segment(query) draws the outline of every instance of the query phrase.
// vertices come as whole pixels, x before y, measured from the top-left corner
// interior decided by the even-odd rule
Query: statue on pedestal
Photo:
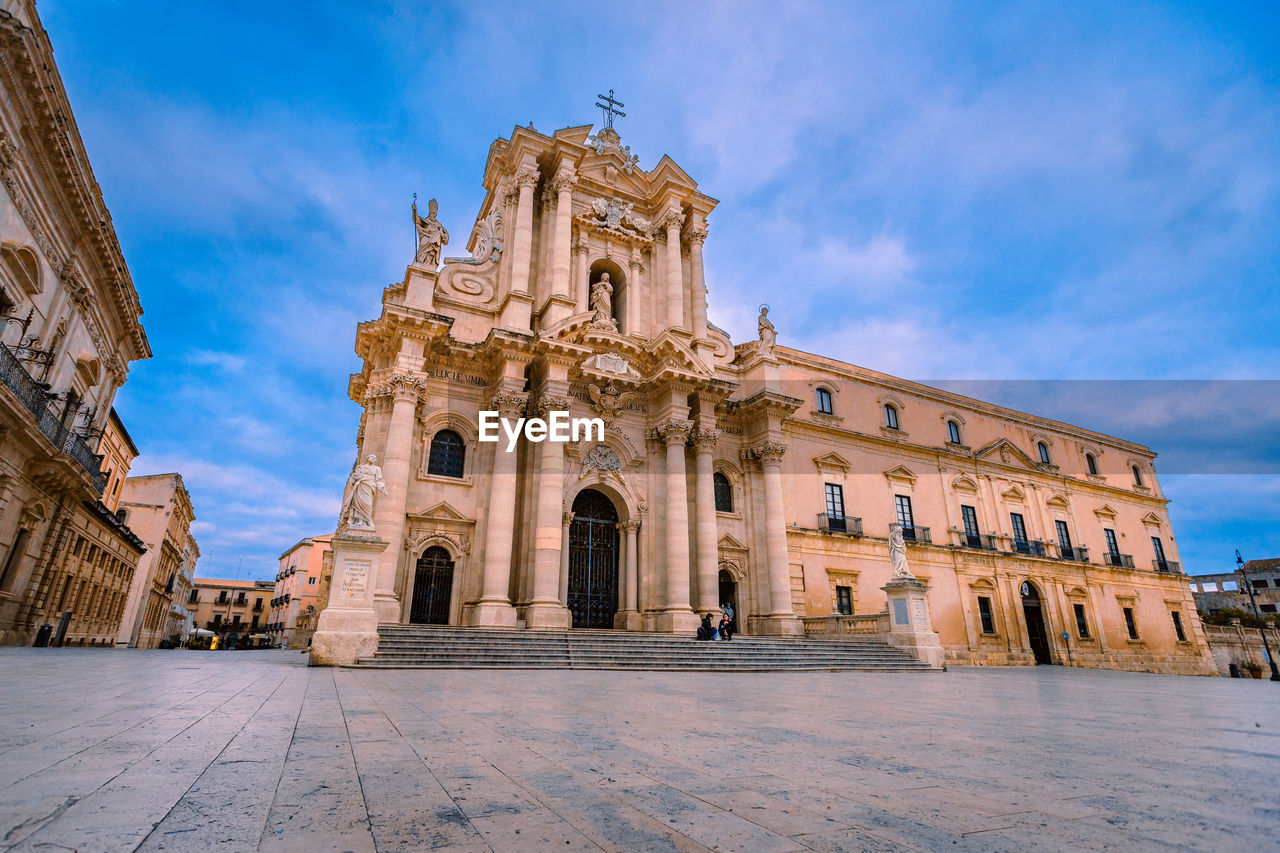
[[[438,205],[437,200],[431,199],[428,203],[428,215],[425,219],[418,215],[416,204],[416,192],[412,208],[412,217],[418,237],[418,247],[414,263],[434,267],[438,264],[442,247],[449,243],[449,234],[437,219]]]
[[[376,463],[376,456],[370,454],[364,464],[357,465],[349,476],[344,492],[339,523],[339,533],[347,530],[374,531],[373,517],[375,494],[387,494],[380,467]]]
[[[589,325],[593,328],[616,330],[617,324],[612,313],[612,302],[613,286],[608,272],[603,272],[600,279],[591,286],[590,297],[590,307],[595,313]]]
[[[772,356],[777,337],[775,327],[768,318],[769,305],[761,305],[758,323],[759,342],[758,347],[759,355],[767,357]]]
[[[889,549],[893,579],[915,579],[907,564],[905,543],[901,525],[891,522],[889,530]]]

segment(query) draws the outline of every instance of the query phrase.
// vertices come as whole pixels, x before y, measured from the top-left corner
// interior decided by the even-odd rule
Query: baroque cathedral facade
[[[587,125],[544,134],[522,126],[492,144],[483,174],[484,197],[464,257],[442,257],[449,238],[431,204],[428,216],[413,212],[420,248],[403,281],[384,289],[382,315],[357,327],[356,350],[364,365],[350,380],[350,397],[362,406],[358,458],[375,457],[386,487],[372,509],[376,536],[390,544],[369,565],[368,586],[378,622],[693,633],[700,616],[731,603],[739,632],[802,637],[846,614],[849,625],[885,610],[891,522],[903,528],[911,570],[926,585],[931,620],[951,663],[1048,663],[1209,674],[1214,666],[1184,577],[1150,448],[781,346],[764,310],[758,340],[736,344],[709,320],[702,253],[715,204],[669,156],[645,171],[609,123],[595,134]],[[561,411],[606,422],[603,441],[491,443],[477,440],[481,410],[512,419]]]

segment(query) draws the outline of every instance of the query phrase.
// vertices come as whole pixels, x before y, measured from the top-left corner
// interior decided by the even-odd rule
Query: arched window
[[[1098,475],[1097,459],[1091,452],[1086,455],[1087,470],[1090,475]]]
[[[458,478],[463,476],[465,456],[465,443],[459,434],[453,430],[445,429],[436,433],[432,439],[429,453],[428,474]]]
[[[947,424],[949,439],[950,442],[956,444],[962,444],[959,424],[953,420],[948,420]]]
[[[897,408],[891,404],[884,404],[885,427],[892,429],[899,429],[899,420]]]
[[[1048,446],[1044,441],[1036,443],[1041,463],[1046,464],[1051,464],[1051,460]]]
[[[1134,464],[1131,468],[1133,475],[1135,485],[1140,487],[1144,485],[1141,471],[1138,465]]]
[[[732,486],[727,476],[720,472],[715,472],[713,476],[715,508],[717,512],[733,512],[733,503]]]
[[[831,391],[825,388],[819,387],[816,391],[816,402],[818,412],[826,414],[833,414],[833,405]]]

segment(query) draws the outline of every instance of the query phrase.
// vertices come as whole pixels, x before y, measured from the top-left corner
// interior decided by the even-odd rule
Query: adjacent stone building
[[[434,216],[413,215],[420,247],[403,280],[384,289],[381,317],[359,325],[355,345],[364,367],[350,378],[350,397],[362,406],[357,459],[374,456],[386,483],[372,510],[376,537],[391,544],[341,582],[347,602],[364,594],[364,565],[378,622],[550,628],[579,627],[693,633],[699,615],[732,603],[742,633],[798,636],[827,625],[832,611],[875,618],[886,606],[889,523],[903,527],[912,571],[928,584],[928,608],[950,662],[977,664],[1053,663],[1201,674],[1215,671],[1185,578],[1149,447],[781,346],[767,309],[761,311],[758,340],[736,343],[708,320],[703,248],[715,202],[668,156],[644,170],[613,129],[582,126],[546,135],[522,126],[491,145],[482,180],[484,192],[466,257],[440,259],[449,237]],[[478,441],[481,410],[512,419],[564,411],[608,424],[603,441],[490,443]]]
[[[265,627],[270,608],[269,602],[274,590],[274,581],[255,581],[195,578],[188,602],[196,627],[214,632],[228,641],[248,640],[255,643],[266,640]]]
[[[117,391],[126,381],[130,363],[152,354],[140,321],[141,308],[107,210],[74,119],[47,37],[31,0],[8,0],[0,12],[0,644],[31,644],[43,624],[57,627],[56,641],[106,645],[112,642],[142,545],[114,515],[123,458],[136,454],[111,406]]]
[[[170,621],[175,592],[180,586],[179,575],[185,563],[192,559],[190,526],[195,517],[191,500],[179,473],[129,477],[124,484],[120,505],[130,527],[146,545],[147,549],[134,573],[116,639],[116,645],[143,648],[154,648],[170,637]]]
[[[329,546],[331,535],[304,538],[281,555],[272,598],[270,616],[267,626],[269,644],[276,648],[306,649],[314,628],[314,617],[318,610],[318,601],[324,565],[324,555]]]
[[[1254,602],[1263,618],[1275,617],[1280,609],[1280,557],[1247,561],[1243,566],[1243,579],[1240,571],[1196,576],[1188,579],[1198,609],[1202,615],[1214,614],[1224,610],[1240,610],[1252,615]],[[1243,585],[1245,578],[1252,588],[1252,599]]]

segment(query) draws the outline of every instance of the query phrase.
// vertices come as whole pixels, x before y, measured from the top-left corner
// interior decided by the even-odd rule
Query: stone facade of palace
[[[215,633],[224,639],[255,643],[266,640],[265,627],[270,610],[270,601],[274,588],[274,582],[207,578],[195,578],[187,605],[192,614],[195,627]]]
[[[433,202],[426,218],[414,210],[420,249],[402,281],[385,288],[381,316],[358,327],[355,347],[364,367],[350,378],[350,397],[363,407],[357,458],[374,457],[386,487],[373,501],[373,536],[341,526],[331,546],[364,549],[334,572],[334,595],[350,615],[366,593],[379,622],[693,632],[699,615],[732,603],[740,632],[797,636],[844,624],[853,632],[874,624],[886,605],[891,521],[903,527],[910,569],[928,585],[927,606],[949,662],[980,664],[1054,663],[1184,673],[1212,673],[1215,667],[1183,573],[1150,448],[777,345],[772,321],[762,314],[759,339],[736,344],[708,320],[703,247],[715,201],[666,155],[645,171],[612,129],[582,126],[546,134],[520,127],[491,146],[483,174],[484,197],[463,258],[449,258]],[[478,441],[481,410],[512,418],[562,411],[607,423],[603,441],[490,443]]]
[[[174,607],[181,607],[183,590],[191,588],[183,581],[183,572],[194,574],[194,562],[199,555],[189,531],[195,516],[190,497],[179,473],[129,477],[124,484],[120,505],[129,526],[145,544],[147,549],[133,575],[116,639],[116,645],[140,648],[155,648],[166,640],[175,641],[175,630]]]
[[[280,556],[270,614],[266,628],[269,644],[275,648],[306,649],[314,629],[319,600],[320,584],[323,576],[324,559],[331,537],[327,535],[302,539]]]
[[[131,362],[151,356],[140,318],[141,309],[108,212],[73,117],[48,38],[30,0],[13,0],[0,7],[0,606],[0,644],[30,644],[44,625],[52,625],[63,643],[108,644],[114,642],[125,595],[144,548],[115,513],[119,487],[136,451],[111,407],[116,393],[126,380]]]

